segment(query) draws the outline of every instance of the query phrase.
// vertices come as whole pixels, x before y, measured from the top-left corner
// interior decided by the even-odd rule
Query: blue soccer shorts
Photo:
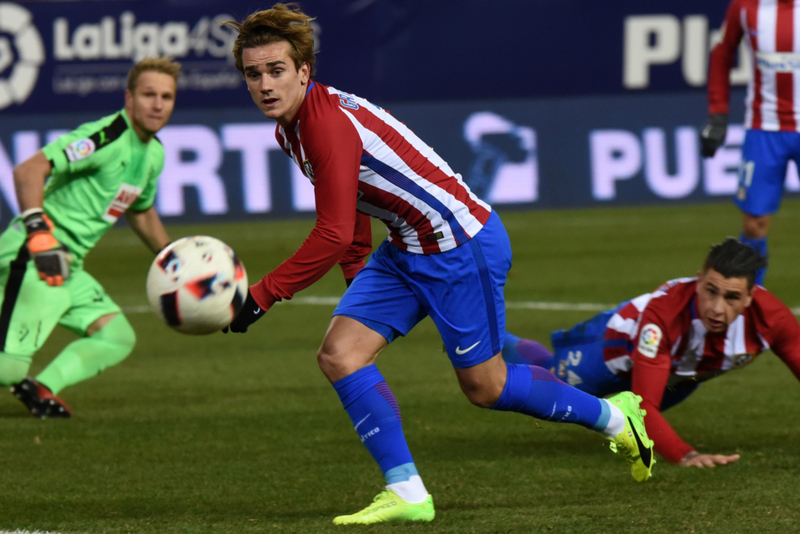
[[[615,374],[606,366],[603,352],[604,348],[614,346],[625,346],[630,353],[633,349],[625,339],[605,339],[606,326],[615,313],[628,302],[624,302],[617,308],[601,313],[586,321],[578,324],[569,330],[557,330],[550,335],[555,355],[544,364],[554,375],[577,388],[594,396],[603,397],[631,389],[631,380],[629,376],[620,376]],[[660,410],[664,411],[683,401],[698,387],[699,383],[684,383],[666,388],[663,394]]]
[[[498,215],[493,211],[485,226],[469,241],[455,249],[437,254],[426,255],[407,252],[385,241],[379,246],[345,293],[333,314],[353,318],[379,333],[391,343],[399,334],[405,336],[416,324],[429,315],[441,334],[447,354],[456,368],[468,368],[483,362],[501,352],[505,329],[504,287],[512,256],[509,238]]]
[[[739,175],[739,185],[734,201],[743,212],[753,216],[770,215],[778,210],[783,195],[787,164],[791,158],[800,169],[800,132],[778,132],[747,129],[742,150],[742,159]]]
[[[619,377],[610,371],[605,364],[603,350],[607,343],[616,343],[623,340],[612,340],[606,341],[604,337],[607,324],[618,308],[600,314],[567,330],[556,330],[551,335],[551,341],[554,351],[553,357],[546,363],[546,367],[558,378],[588,393],[600,397],[630,389],[630,382]]]

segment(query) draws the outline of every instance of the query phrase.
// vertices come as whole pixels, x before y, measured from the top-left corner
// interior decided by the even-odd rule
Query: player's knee
[[[473,405],[483,408],[490,408],[495,405],[502,394],[503,389],[502,386],[498,387],[493,383],[488,381],[484,382],[460,383],[462,391]]]
[[[332,382],[336,381],[343,376],[347,375],[343,360],[337,353],[337,351],[332,347],[326,346],[324,343],[317,353],[317,361],[320,368],[324,375]]]
[[[124,315],[119,314],[91,337],[101,340],[107,343],[112,344],[127,356],[133,349],[136,343],[136,335],[132,326]]]
[[[745,214],[743,222],[743,233],[746,238],[751,239],[761,239],[767,235],[769,228],[771,219],[769,215],[761,216],[754,216]]]
[[[484,408],[491,408],[497,403],[504,390],[507,377],[507,364],[499,353],[490,359],[475,366],[461,369],[456,367],[456,373],[461,389],[472,404]]]

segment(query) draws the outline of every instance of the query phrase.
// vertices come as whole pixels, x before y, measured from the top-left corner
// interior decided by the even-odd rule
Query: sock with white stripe
[[[586,393],[561,381],[546,370],[540,367],[506,363],[508,371],[504,390],[492,409],[503,411],[514,411],[549,421],[574,423],[606,434],[612,419],[611,404]]]
[[[423,502],[428,494],[415,466],[402,429],[402,421],[399,408],[393,394],[375,365],[373,364],[359,370],[333,384],[345,409],[350,417],[356,431],[373,458],[379,465],[384,474],[388,488],[393,490],[407,502]]]

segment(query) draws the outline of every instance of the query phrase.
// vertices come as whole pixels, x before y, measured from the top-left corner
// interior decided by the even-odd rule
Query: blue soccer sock
[[[767,258],[767,236],[757,239],[752,239],[745,237],[743,233],[740,236],[740,242],[749,246],[755,250],[760,255]],[[766,267],[756,270],[755,284],[763,286],[766,271]]]
[[[499,399],[491,409],[495,410],[520,412],[547,421],[575,423],[594,430],[605,432],[611,419],[611,406],[608,402],[581,391],[561,381],[546,370],[540,367],[506,363],[508,371],[505,387]]]
[[[521,338],[506,331],[502,351],[502,356],[505,361],[511,363],[531,365],[548,368],[553,355],[548,349],[541,344],[533,340]]]
[[[386,479],[387,485],[408,502],[420,502],[427,497],[427,492],[422,484],[404,436],[400,411],[393,394],[375,364],[363,368],[348,376],[337,381],[333,385],[361,440],[380,467]]]

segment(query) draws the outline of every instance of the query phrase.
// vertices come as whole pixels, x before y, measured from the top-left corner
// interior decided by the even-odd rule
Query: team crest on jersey
[[[307,177],[313,181],[313,176],[314,178],[312,167],[308,159],[307,159],[303,161],[303,165],[304,171]]]
[[[734,356],[733,361],[733,365],[734,369],[738,369],[747,365],[753,361],[755,356],[749,353],[743,354],[738,354]]]
[[[656,325],[651,323],[644,326],[641,331],[639,340],[638,349],[641,354],[648,358],[655,358],[658,352],[658,348],[663,336],[661,329]]]
[[[65,154],[70,163],[84,159],[96,151],[96,145],[92,139],[86,138],[84,139],[78,140],[71,143],[64,149]]]

